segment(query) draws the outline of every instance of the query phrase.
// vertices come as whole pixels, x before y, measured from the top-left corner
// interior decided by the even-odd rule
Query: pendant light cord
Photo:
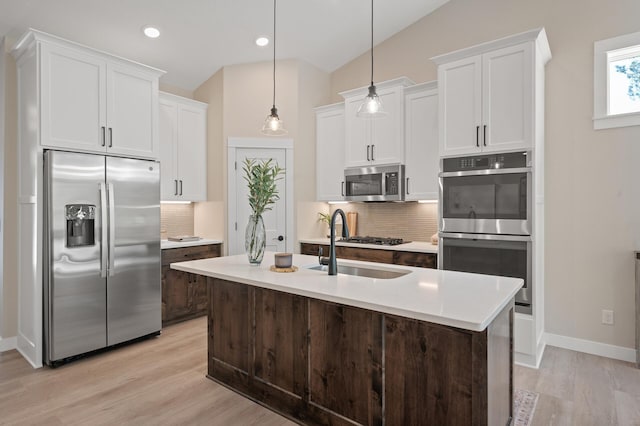
[[[274,5],[273,20],[274,24],[273,35],[273,108],[275,108],[275,104],[276,82],[276,1],[278,0],[274,0]]]
[[[371,0],[371,84],[373,87],[373,74],[374,66],[373,47],[374,47],[373,34],[374,19],[373,16],[373,0]]]

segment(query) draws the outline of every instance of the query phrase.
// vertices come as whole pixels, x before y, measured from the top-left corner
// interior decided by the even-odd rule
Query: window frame
[[[619,114],[609,114],[608,104],[609,100],[609,63],[618,59],[622,55],[621,51],[625,50],[628,52],[636,50],[640,56],[640,32],[637,32],[594,42],[594,111],[593,122],[595,130],[640,125],[640,111],[636,112]]]

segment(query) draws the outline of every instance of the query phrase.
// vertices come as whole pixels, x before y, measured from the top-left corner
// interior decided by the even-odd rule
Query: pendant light
[[[288,133],[278,115],[276,106],[275,105],[275,95],[276,81],[275,77],[276,59],[276,0],[272,1],[274,6],[273,17],[274,28],[273,33],[273,104],[269,114],[266,118],[263,126],[261,132],[266,135],[273,136],[280,136]]]
[[[358,109],[356,115],[361,118],[379,118],[387,115],[383,108],[382,102],[376,92],[376,88],[373,81],[373,47],[374,49],[373,40],[373,0],[371,0],[371,81],[367,95]]]

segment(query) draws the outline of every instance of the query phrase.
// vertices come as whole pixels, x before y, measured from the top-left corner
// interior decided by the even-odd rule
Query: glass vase
[[[250,264],[255,265],[260,265],[263,259],[266,243],[266,233],[262,216],[260,215],[250,215],[245,234],[245,248],[248,258]]]

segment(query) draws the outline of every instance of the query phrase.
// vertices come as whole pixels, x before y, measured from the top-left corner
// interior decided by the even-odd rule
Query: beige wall
[[[594,1],[572,0],[558,1],[452,0],[441,8],[375,48],[375,81],[406,75],[418,82],[436,80],[436,69],[429,57],[538,27],[545,27],[553,56],[546,68],[546,174],[545,315],[547,332],[631,348],[634,344],[634,268],[632,251],[640,246],[640,138],[640,127],[594,131],[592,122],[593,108],[593,41],[638,31],[640,4],[637,0]],[[368,84],[368,57],[363,55],[332,74],[332,100],[339,101],[338,91]],[[615,326],[600,325],[601,309],[614,309]]]
[[[17,335],[17,267],[17,251],[13,248],[17,247],[17,197],[17,82],[15,61],[12,56],[1,48],[0,54],[4,55],[5,67],[5,114],[4,139],[5,144],[4,159],[5,171],[2,182],[4,186],[4,216],[3,285],[2,305],[0,308],[2,317],[0,333],[0,337],[12,337]],[[6,47],[11,46],[14,41],[6,41]]]
[[[194,97],[194,92],[189,90],[184,89],[174,86],[163,83],[159,83],[159,90],[165,92],[191,99],[195,98]]]
[[[195,204],[195,232],[203,236],[227,240],[226,231],[227,143],[228,137],[264,137],[260,132],[265,118],[271,109],[273,92],[272,73],[272,62],[256,63],[226,66],[215,74],[194,92],[194,98],[209,104],[208,123],[208,202]],[[312,108],[327,103],[329,96],[329,75],[304,62],[296,60],[281,60],[276,63],[276,107],[288,133],[285,137],[294,140],[294,221],[297,225],[296,234],[306,230],[310,221],[315,226],[315,212],[322,207],[315,200],[315,117]]]
[[[194,91],[194,99],[204,102],[208,104],[207,117],[207,202],[196,203],[194,211],[194,233],[199,236],[226,241],[224,224],[226,215],[224,205],[224,187],[222,183],[224,178],[223,168],[225,153],[224,149],[223,126],[224,115],[223,100],[223,85],[224,69],[221,69]]]

